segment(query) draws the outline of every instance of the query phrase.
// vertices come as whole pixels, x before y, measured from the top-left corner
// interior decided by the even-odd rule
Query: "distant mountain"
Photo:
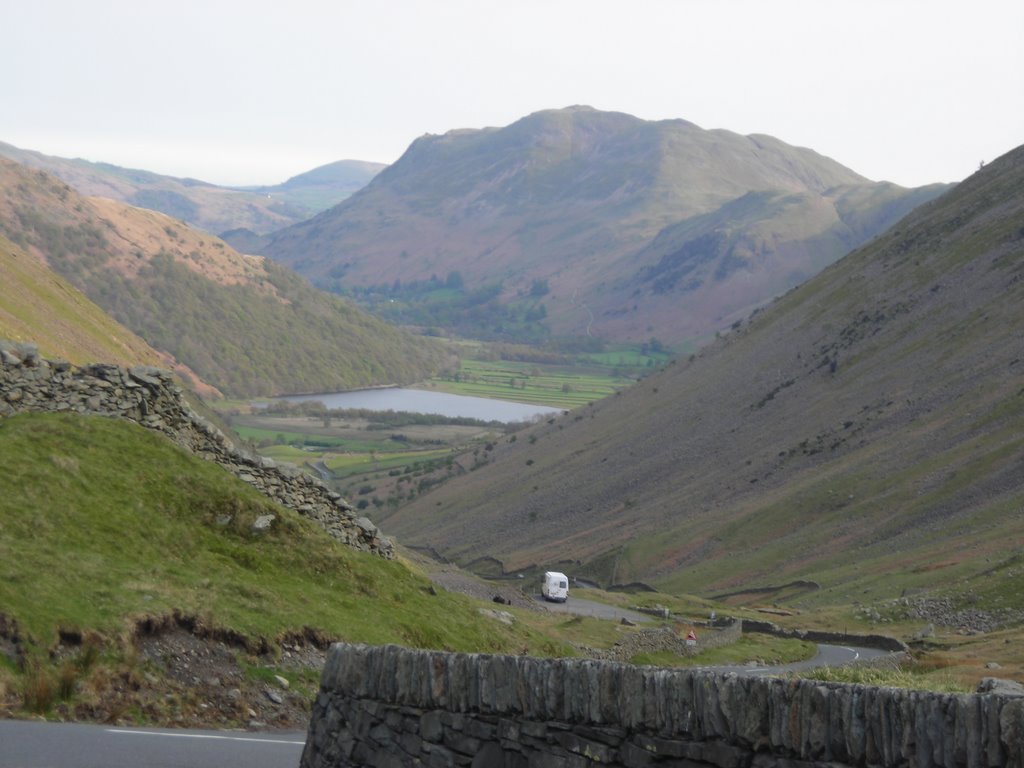
[[[272,197],[305,212],[310,216],[332,207],[361,189],[386,166],[385,164],[353,160],[343,160],[325,165],[295,176],[280,184],[269,186],[242,187],[243,190]]]
[[[22,250],[42,260],[110,314],[156,348],[192,368],[204,380],[230,396],[332,391],[423,379],[448,362],[447,353],[427,339],[398,330],[334,296],[314,289],[292,272],[261,257],[243,256],[219,239],[162,214],[102,198],[84,198],[64,182],[48,174],[0,158],[0,233]]]
[[[624,114],[576,107],[535,113],[507,127],[457,131],[418,138],[402,157],[349,199],[309,220],[271,234],[259,251],[295,268],[323,288],[382,296],[386,311],[405,285],[454,278],[467,292],[500,284],[495,299],[506,306],[530,300],[555,335],[590,335],[616,340],[680,342],[712,333],[821,269],[945,188],[939,185],[915,190],[870,181],[822,155],[764,136],[742,136],[722,130],[708,131],[683,120],[649,122]],[[501,331],[475,321],[477,331]],[[504,321],[494,313],[493,326]]]
[[[138,207],[156,210],[214,234],[237,229],[246,229],[259,235],[302,221],[342,200],[364,184],[384,166],[356,161],[343,161],[312,170],[273,187],[234,188],[223,187],[192,179],[175,178],[141,170],[121,168],[115,165],[49,156],[0,142],[0,156],[30,167],[42,169],[60,178],[83,195],[106,197]]]
[[[489,463],[420,497],[383,521],[382,528],[407,544],[428,546],[464,564],[497,557],[508,571],[568,561],[570,571],[607,583],[643,580],[672,590],[713,595],[806,580],[821,587],[815,599],[835,602],[893,597],[942,586],[992,609],[1024,608],[1016,583],[1024,528],[1024,146],[993,162],[945,195],[917,209],[884,234],[787,294],[693,357],[680,360],[624,392],[497,443]]]

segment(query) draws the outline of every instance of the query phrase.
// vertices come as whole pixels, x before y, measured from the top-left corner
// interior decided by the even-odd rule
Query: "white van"
[[[541,590],[543,597],[549,601],[558,602],[565,602],[568,598],[568,580],[565,574],[558,572],[545,572],[543,578]]]

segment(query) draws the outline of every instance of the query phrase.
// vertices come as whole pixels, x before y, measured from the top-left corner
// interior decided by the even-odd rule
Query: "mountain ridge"
[[[85,196],[110,198],[137,207],[151,209],[182,220],[213,235],[241,228],[260,235],[302,220],[340,201],[364,184],[380,170],[380,164],[357,161],[340,161],[293,176],[283,184],[254,187],[227,187],[195,179],[167,176],[146,170],[120,167],[111,163],[58,157],[0,142],[0,156],[29,167],[38,168],[60,178]]]
[[[549,292],[541,298],[552,335],[596,335],[614,341],[645,341],[652,336],[677,344],[709,334],[838,257],[923,200],[940,193],[942,185],[916,191],[885,184],[886,195],[869,193],[880,186],[816,152],[764,136],[744,137],[725,130],[708,131],[684,120],[644,121],[626,114],[574,107],[533,113],[505,127],[455,131],[417,138],[400,158],[349,199],[311,219],[271,234],[258,251],[286,263],[322,287],[340,292],[374,291],[386,297],[391,284],[459,273],[469,290],[499,282],[501,302],[511,303],[528,294],[536,280],[549,284]],[[775,220],[766,209],[754,223],[766,231],[757,269],[745,270],[742,258],[728,275],[702,277],[701,286],[719,293],[711,310],[677,291],[659,294],[640,278],[668,252],[654,248],[660,234],[700,216],[708,216],[750,193],[804,194],[810,201],[793,221]],[[786,260],[813,247],[820,256],[789,267]],[[761,280],[760,269],[773,275],[759,293],[748,288]]]

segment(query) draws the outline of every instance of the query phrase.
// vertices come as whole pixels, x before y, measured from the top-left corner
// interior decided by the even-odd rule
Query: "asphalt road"
[[[239,731],[208,731],[143,728],[124,728],[94,725],[0,720],[0,768],[183,768],[297,768],[306,737],[306,732],[250,733]]]
[[[889,655],[890,652],[870,648],[817,644],[817,654],[810,659],[785,665],[768,666],[746,665],[694,667],[719,672],[728,672],[746,675],[777,675],[824,666],[841,667],[855,662]],[[549,611],[596,617],[606,619],[618,620],[625,618],[634,623],[651,621],[651,617],[634,611],[614,607],[574,596],[580,594],[577,590],[565,603],[554,603],[547,601],[538,593],[534,598]]]
[[[859,661],[890,655],[890,652],[871,648],[817,644],[817,654],[810,659],[783,665],[769,666],[746,665],[697,667],[699,669],[706,669],[718,672],[730,672],[746,675],[776,675],[826,666],[833,667],[840,667]]]
[[[575,596],[580,593],[577,591],[571,595],[565,603],[559,603],[547,601],[539,594],[534,595],[534,599],[549,611],[585,616],[590,616],[603,619],[620,620],[624,618],[634,623],[651,621],[651,617],[638,612],[626,609],[618,608]]]

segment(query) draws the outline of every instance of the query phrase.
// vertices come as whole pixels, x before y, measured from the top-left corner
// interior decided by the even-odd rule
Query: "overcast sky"
[[[1024,141],[1024,0],[369,0],[208,0],[161,2],[146,0],[0,0],[0,141],[50,154],[102,161],[223,184],[272,184],[327,162],[348,158],[391,163],[422,133],[506,125],[531,112],[582,103],[647,119],[684,118],[703,127],[773,135],[791,144],[810,147],[870,178],[909,185],[958,180]]]

